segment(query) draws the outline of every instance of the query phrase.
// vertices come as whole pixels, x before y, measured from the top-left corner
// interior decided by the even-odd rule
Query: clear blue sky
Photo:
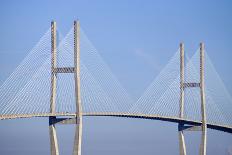
[[[85,32],[119,79],[132,95],[139,96],[150,83],[177,50],[180,42],[184,42],[187,53],[191,56],[198,48],[199,42],[204,41],[206,45],[206,49],[220,75],[230,91],[232,93],[231,76],[232,75],[231,60],[232,20],[231,1],[183,1],[179,0],[175,1],[170,0],[166,1],[160,0],[129,0],[107,1],[103,0],[93,1],[59,1],[55,0],[45,1],[28,1],[24,0],[20,1],[1,1],[0,10],[0,19],[1,23],[0,28],[0,51],[1,80],[6,78],[34,45],[49,27],[51,20],[57,21],[58,27],[62,34],[66,34],[71,27],[75,19],[80,19],[81,25]],[[136,89],[133,88],[136,82]]]
[[[207,0],[203,1],[197,0],[188,1],[180,0],[98,0],[71,0],[67,1],[61,0],[40,0],[36,1],[22,0],[4,0],[0,2],[0,84],[4,81],[14,69],[18,65],[49,27],[52,20],[56,21],[59,29],[63,35],[67,33],[71,27],[75,19],[79,19],[82,27],[89,38],[101,54],[104,59],[126,89],[134,96],[139,96],[161,70],[177,50],[180,42],[184,42],[187,53],[191,56],[197,49],[201,41],[205,42],[207,51],[217,70],[227,87],[231,95],[232,93],[232,86],[231,82],[232,72],[232,0],[223,0],[219,1],[213,0]]]

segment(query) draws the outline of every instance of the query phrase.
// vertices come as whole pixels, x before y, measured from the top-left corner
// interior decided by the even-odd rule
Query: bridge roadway
[[[97,113],[92,112],[88,112],[86,113],[82,113],[82,116],[102,116],[121,117],[131,118],[148,119],[157,120],[171,122],[176,123],[180,123],[188,125],[200,126],[201,124],[201,122],[200,121],[196,121],[184,118],[183,119],[176,117],[166,116],[156,115],[152,114],[152,115],[133,113],[132,114],[128,113],[123,113],[105,112],[95,112]],[[54,114],[50,113],[39,113],[35,114],[14,114],[0,115],[0,120],[11,119],[23,118],[40,117],[47,117],[54,116],[59,117],[63,116],[68,117],[74,117],[77,115],[74,113],[58,113]],[[232,133],[232,126],[216,124],[211,123],[207,123],[207,128],[214,129],[214,130],[223,131],[228,133]]]

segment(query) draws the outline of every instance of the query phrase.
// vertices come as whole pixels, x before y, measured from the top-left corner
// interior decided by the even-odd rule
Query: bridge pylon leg
[[[52,123],[53,119],[52,117],[49,117],[49,127],[50,143],[50,147],[51,155],[59,155],[59,150],[57,136],[55,125],[55,124]]]
[[[180,155],[186,155],[186,147],[185,143],[184,132],[183,131],[179,131],[179,149]]]
[[[200,43],[200,83],[201,99],[201,109],[202,125],[202,134],[200,150],[200,155],[206,155],[206,147],[207,135],[207,131],[206,116],[205,99],[205,92],[204,88],[205,90],[204,73],[204,48],[205,48],[203,43]]]
[[[73,151],[73,155],[81,155],[81,146],[80,142],[81,144],[82,132],[82,117],[79,121],[79,122],[76,126],[75,136],[74,143]]]
[[[51,88],[50,105],[50,113],[55,114],[56,110],[55,112],[56,95],[56,86],[57,76],[56,72],[53,71],[55,70],[57,63],[56,65],[57,61],[56,59],[57,54],[56,45],[56,22],[53,21],[51,24]]]
[[[51,22],[51,88],[50,105],[50,113],[54,115],[55,115],[56,110],[55,112],[56,94],[56,74],[54,71],[54,70],[56,67],[56,32],[56,22],[52,21],[54,22]],[[49,125],[50,141],[51,155],[59,155],[59,150],[58,146],[57,137],[55,126],[52,122],[54,118],[55,117],[51,116],[49,118]]]
[[[73,154],[74,155],[81,155],[81,151],[82,135],[82,108],[81,101],[80,76],[80,25],[79,21],[74,21],[74,69],[75,87],[76,107],[76,119],[80,120],[79,121],[79,123],[77,126],[75,137],[74,147]]]
[[[179,117],[182,118],[183,118],[184,114],[184,44],[182,43],[180,43],[180,110]],[[186,155],[186,148],[184,136],[184,132],[181,130],[177,131],[179,132],[179,149],[180,155]],[[179,130],[183,124],[179,124],[178,127]]]

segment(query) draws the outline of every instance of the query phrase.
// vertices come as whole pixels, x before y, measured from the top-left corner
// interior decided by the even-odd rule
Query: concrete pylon
[[[56,42],[56,22],[52,21],[54,22],[51,22],[51,88],[50,105],[50,112],[51,114],[55,114],[56,113],[55,109],[56,97],[56,83],[57,77],[56,79],[56,74],[54,71],[54,70],[56,67],[56,54],[57,56],[56,50],[57,52],[56,47],[57,43]],[[53,124],[51,123],[53,118],[55,117],[49,117],[49,125],[50,141],[51,155],[59,155],[59,150],[58,146],[56,130],[55,128],[55,124]]]
[[[182,118],[183,118],[184,114],[184,44],[182,43],[180,43],[180,48],[179,46],[180,50],[180,102],[179,100],[180,104],[180,110],[179,117]],[[179,149],[180,155],[186,155],[186,147],[185,142],[184,133],[181,129],[179,132]],[[179,126],[182,126],[182,124],[179,124]]]
[[[73,155],[81,155],[81,151],[82,133],[82,108],[81,101],[80,76],[80,25],[79,21],[74,21],[74,69],[75,87],[76,105],[76,118],[77,118],[79,123],[76,127],[75,139],[74,146]]]
[[[59,151],[55,126],[55,124],[76,124],[76,129],[74,142],[73,153],[75,155],[81,155],[82,130],[82,109],[81,102],[80,81],[80,25],[79,21],[74,21],[74,67],[57,67],[56,63],[57,59],[56,46],[56,23],[54,22],[51,23],[51,87],[50,108],[50,112],[53,116],[49,117],[49,129],[50,137],[51,151],[51,155],[59,155]],[[56,106],[55,108],[56,102],[56,83],[57,79],[56,77],[58,73],[74,73],[75,86],[76,112],[75,120],[74,122],[72,118],[56,118]]]
[[[55,108],[56,92],[56,80],[57,82],[56,73],[54,71],[55,67],[56,69],[57,61],[57,53],[56,44],[57,46],[56,39],[57,41],[56,35],[57,37],[56,32],[56,22],[52,21],[54,22],[51,22],[51,88],[50,105],[50,113],[54,114],[55,112]]]
[[[184,63],[184,46],[181,42],[180,47],[180,106],[179,117],[182,119],[184,119],[184,90],[187,88],[195,87],[199,87],[200,88],[201,106],[201,114],[202,122],[201,126],[185,126],[185,124],[183,124],[179,123],[178,127],[179,135],[179,141],[180,155],[186,155],[186,148],[184,136],[184,131],[200,131],[202,132],[201,139],[200,151],[200,155],[206,155],[206,149],[207,129],[206,116],[205,99],[205,95],[204,72],[204,44],[202,43],[200,43],[200,82],[198,83],[193,83],[185,82],[184,79],[184,68],[185,70]]]
[[[201,100],[201,109],[202,125],[202,134],[200,151],[200,155],[206,155],[206,149],[207,135],[207,131],[206,116],[205,99],[205,87],[204,70],[204,57],[205,59],[204,52],[204,43],[200,43],[200,84]]]
[[[52,123],[52,118],[49,118],[49,128],[50,142],[50,151],[51,155],[59,155],[59,150],[57,136],[55,125],[55,124]]]

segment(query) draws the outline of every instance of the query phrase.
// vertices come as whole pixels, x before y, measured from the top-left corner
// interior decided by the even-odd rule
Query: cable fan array
[[[80,75],[81,85],[81,96],[83,112],[88,113],[119,113],[134,114],[155,115],[171,117],[179,117],[180,83],[180,51],[178,50],[160,73],[154,80],[143,94],[136,100],[131,97],[118,80],[104,61],[100,54],[93,45],[85,34],[81,28],[80,35],[80,46],[81,54],[80,65],[81,71]],[[49,113],[50,109],[51,79],[51,31],[49,29],[22,62],[2,85],[0,88],[0,115],[44,113]],[[205,82],[207,122],[232,126],[232,115],[230,111],[232,107],[232,98],[226,89],[219,75],[216,71],[209,57],[206,52],[205,57]],[[76,109],[75,104],[75,92],[74,75],[70,73],[64,74],[57,74],[56,112],[69,113],[74,113]],[[59,33],[57,51],[57,67],[74,67],[73,27],[63,39]],[[201,111],[200,88],[186,88],[184,102],[184,118],[199,121],[201,120]],[[185,82],[199,82],[200,78],[200,62],[199,49],[190,59],[187,55],[185,61]]]

